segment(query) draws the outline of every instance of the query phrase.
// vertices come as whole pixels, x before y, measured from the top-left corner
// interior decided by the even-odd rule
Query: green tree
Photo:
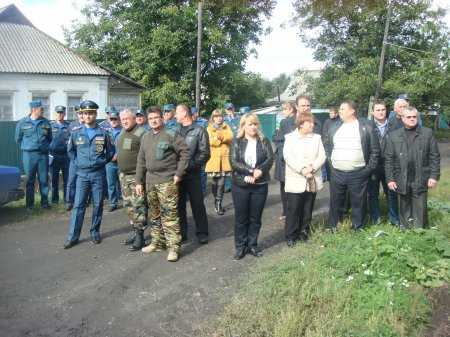
[[[320,1],[308,0],[296,0],[294,4],[296,12],[296,21],[299,25],[301,36],[308,46],[314,48],[314,58],[326,64],[320,77],[309,82],[310,88],[316,102],[323,106],[335,105],[346,99],[353,99],[363,107],[367,107],[370,96],[374,94],[376,86],[379,60],[387,11],[388,0],[324,0]],[[449,36],[448,27],[441,21],[445,14],[443,9],[432,10],[430,0],[391,0],[392,6],[383,87],[383,96],[390,103],[401,93],[409,93],[413,103],[422,109],[435,102],[450,106],[450,83]]]
[[[66,39],[70,47],[85,55],[94,62],[112,69],[138,81],[148,89],[144,94],[144,105],[178,102],[194,103],[197,30],[197,1],[139,0],[95,0],[83,9],[83,19],[75,23],[66,33]],[[231,95],[235,90],[232,79],[243,71],[245,62],[251,52],[247,46],[251,43],[258,43],[263,30],[262,21],[271,14],[274,4],[274,0],[230,1],[205,1],[203,15],[203,40],[201,76],[202,80],[202,101],[211,106],[212,99],[218,95]]]

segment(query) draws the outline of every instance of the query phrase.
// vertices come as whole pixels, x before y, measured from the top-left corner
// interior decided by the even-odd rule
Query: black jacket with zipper
[[[248,142],[246,138],[235,138],[232,144],[231,153],[231,164],[233,171],[233,183],[240,186],[251,186],[251,184],[246,183],[244,180],[245,176],[249,176],[253,175],[253,168],[246,164],[245,159],[245,153]],[[258,139],[256,149],[256,164],[255,169],[260,169],[263,174],[255,183],[258,184],[268,183],[270,176],[269,172],[272,166],[274,160],[274,156],[272,146],[270,142],[267,138],[263,137],[262,139]]]
[[[361,118],[358,118],[361,143],[364,158],[366,165],[364,169],[368,175],[377,169],[379,159],[380,155],[380,145],[376,135],[371,124],[369,120]],[[330,167],[332,167],[331,160],[331,155],[334,147],[333,138],[337,131],[343,124],[342,120],[340,119],[335,122],[329,127],[328,132],[324,133],[323,138],[323,142],[327,157]]]

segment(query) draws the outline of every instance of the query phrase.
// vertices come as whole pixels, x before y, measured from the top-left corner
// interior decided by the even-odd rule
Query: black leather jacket
[[[374,131],[370,121],[366,119],[358,118],[362,149],[366,165],[365,169],[368,175],[377,169],[380,153],[380,146],[379,141],[375,132]],[[334,147],[333,140],[334,136],[343,123],[341,119],[340,119],[333,123],[330,127],[327,132],[323,135],[323,142],[327,157],[331,168],[331,155]]]
[[[231,164],[233,171],[233,183],[240,186],[248,186],[252,185],[244,182],[244,177],[253,174],[253,169],[245,163],[245,153],[248,142],[246,138],[235,138],[232,144],[231,153]],[[270,180],[270,176],[269,172],[272,166],[274,160],[274,156],[272,146],[269,140],[265,137],[258,140],[256,150],[257,159],[255,168],[259,169],[264,173],[256,182],[256,184],[262,184],[266,183]]]
[[[199,173],[201,169],[206,163],[210,158],[210,149],[209,138],[207,133],[205,129],[199,125],[193,124],[187,127],[180,127],[177,132],[185,141],[189,149],[189,163],[184,178],[189,178],[189,176]]]

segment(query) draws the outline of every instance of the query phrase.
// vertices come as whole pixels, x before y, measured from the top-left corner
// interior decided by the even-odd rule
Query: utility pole
[[[379,68],[378,75],[378,79],[377,86],[375,94],[375,100],[378,99],[381,91],[382,82],[383,78],[383,72],[384,64],[386,49],[387,42],[389,29],[390,20],[392,12],[392,6],[391,1],[389,1],[386,20],[381,53],[380,58]]]
[[[198,112],[200,112],[200,86],[201,64],[201,60],[202,38],[202,14],[203,2],[199,0],[198,5],[198,23],[197,44],[197,58],[196,79],[196,107]]]

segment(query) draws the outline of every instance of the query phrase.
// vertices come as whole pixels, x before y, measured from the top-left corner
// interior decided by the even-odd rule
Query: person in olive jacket
[[[437,142],[430,128],[418,126],[419,113],[414,107],[406,107],[401,118],[405,127],[395,130],[388,139],[385,154],[385,171],[389,189],[393,190],[398,194],[399,202],[399,212],[400,228],[404,229],[412,227],[421,228],[427,226],[427,194],[428,188],[434,188],[440,176],[440,156]]]
[[[234,258],[237,260],[241,259],[248,253],[257,257],[262,256],[262,253],[257,244],[258,237],[261,227],[261,219],[268,192],[268,183],[270,179],[269,172],[274,160],[274,155],[270,141],[264,137],[260,129],[260,124],[257,115],[249,113],[243,116],[240,121],[240,127],[237,136],[233,142],[231,152],[231,165],[233,170],[232,181],[232,195],[235,212],[235,248],[236,250]]]

